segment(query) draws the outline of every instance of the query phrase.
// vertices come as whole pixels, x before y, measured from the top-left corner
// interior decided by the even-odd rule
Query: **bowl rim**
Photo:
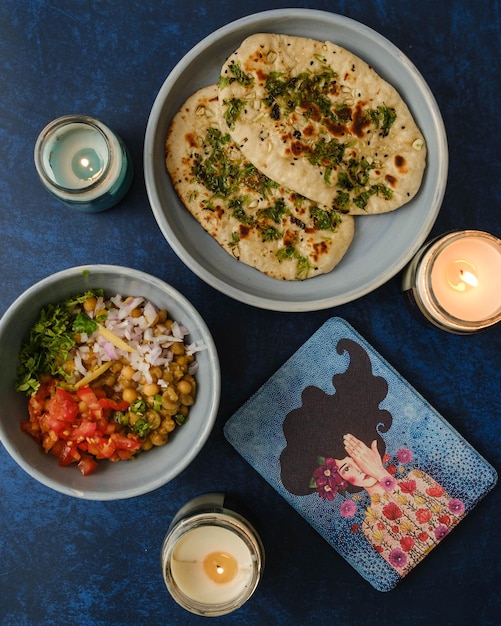
[[[110,491],[85,491],[48,476],[26,461],[21,451],[11,441],[2,419],[0,419],[0,442],[13,460],[29,475],[40,483],[60,493],[82,499],[104,501],[124,499],[139,496],[152,491],[168,483],[180,474],[194,460],[206,443],[214,427],[219,409],[221,390],[221,376],[219,356],[213,337],[205,321],[191,302],[175,288],[160,278],[137,269],[111,264],[91,264],[71,267],[48,275],[30,286],[13,301],[0,319],[0,343],[4,334],[14,321],[17,310],[40,291],[63,278],[82,276],[88,273],[101,274],[107,273],[125,276],[136,280],[145,281],[156,289],[160,289],[179,304],[195,320],[201,334],[208,353],[211,392],[209,396],[210,403],[204,412],[203,427],[199,429],[196,445],[191,446],[179,464],[174,468],[165,472],[147,484],[131,488],[127,487]]]
[[[438,216],[446,190],[449,158],[446,131],[442,116],[434,95],[424,78],[417,68],[396,45],[372,28],[351,18],[328,11],[302,8],[287,8],[261,11],[238,19],[219,28],[202,39],[181,58],[164,80],[154,101],[148,120],[145,137],[143,164],[147,193],[153,213],[168,244],[187,267],[205,282],[217,290],[237,300],[260,308],[285,312],[316,311],[348,303],[370,293],[394,277],[412,258],[427,238]],[[385,271],[372,277],[364,284],[330,295],[326,292],[306,299],[277,294],[273,299],[262,296],[259,292],[259,286],[253,289],[248,275],[244,275],[241,286],[232,284],[225,278],[213,274],[197,259],[190,252],[177,237],[169,221],[163,217],[164,204],[156,185],[157,176],[153,164],[157,142],[154,131],[161,124],[163,103],[171,88],[182,75],[184,70],[198,57],[200,53],[226,36],[231,36],[236,30],[254,28],[253,32],[258,32],[257,28],[265,26],[268,21],[279,20],[323,20],[341,28],[352,29],[381,48],[401,66],[405,80],[411,79],[418,88],[418,94],[425,106],[425,113],[430,122],[429,132],[436,144],[436,161],[433,165],[434,173],[428,188],[426,200],[429,208],[418,234],[413,236],[408,248],[400,253],[398,257],[389,261]],[[310,280],[323,279],[321,276]],[[363,216],[366,221],[371,216]]]

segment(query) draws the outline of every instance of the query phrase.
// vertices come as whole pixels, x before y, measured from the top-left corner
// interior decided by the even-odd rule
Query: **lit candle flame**
[[[451,288],[459,292],[465,292],[478,286],[479,282],[476,273],[476,267],[471,263],[463,259],[455,261],[449,268],[447,274],[447,280]]]
[[[462,280],[465,287],[464,286],[465,289],[467,284],[468,285],[472,287],[474,287],[478,286],[478,281],[477,277],[473,273],[466,270],[460,270],[460,275]]]

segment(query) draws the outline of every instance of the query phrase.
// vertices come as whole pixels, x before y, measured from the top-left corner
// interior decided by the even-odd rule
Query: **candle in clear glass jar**
[[[49,192],[69,206],[87,212],[97,212],[107,210],[119,202],[129,189],[132,180],[133,170],[129,153],[123,141],[105,125],[98,120],[86,116],[68,115],[57,119],[46,126],[39,135],[35,147],[35,163],[40,179]]]
[[[422,248],[404,273],[403,288],[428,320],[442,329],[461,334],[473,333],[491,326],[501,320],[501,240],[491,234],[480,231],[467,230],[449,233],[434,240]]]
[[[223,494],[205,494],[189,502],[176,516],[170,526],[162,548],[162,568],[166,586],[176,602],[192,613],[209,616],[222,615],[234,611],[247,601],[257,587],[264,563],[264,551],[260,538],[251,523],[231,506]]]

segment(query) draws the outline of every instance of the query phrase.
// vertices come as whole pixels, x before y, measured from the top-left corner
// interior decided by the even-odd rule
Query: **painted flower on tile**
[[[384,506],[382,510],[383,514],[387,519],[392,520],[396,520],[402,518],[402,511],[393,501]]]
[[[445,491],[444,488],[437,484],[435,484],[435,485],[427,489],[426,492],[429,495],[433,497],[439,498],[444,495]]]
[[[457,499],[451,499],[448,505],[449,511],[452,513],[456,515],[462,515],[465,511],[465,506],[463,502],[461,500]]]
[[[449,530],[446,525],[441,525],[436,528],[435,527],[434,533],[437,540],[439,541],[441,540],[448,534]]]
[[[402,492],[408,494],[413,495],[417,488],[417,484],[416,481],[411,479],[412,480],[403,481],[399,482],[400,490],[401,488]]]
[[[403,568],[406,566],[408,559],[407,555],[403,551],[402,549],[398,548],[394,548],[389,554],[389,562],[396,568]]]
[[[432,515],[431,511],[427,508],[421,508],[416,511],[416,518],[419,523],[422,524],[429,522],[432,517]]]
[[[408,552],[414,547],[415,543],[414,539],[409,536],[405,536],[400,539],[400,544],[404,552]]]
[[[355,514],[357,510],[357,505],[350,499],[346,499],[342,504],[340,508],[340,515],[345,518],[352,518]]]
[[[399,462],[404,464],[409,463],[412,461],[413,457],[411,450],[404,448],[402,448],[398,450],[396,455]]]
[[[396,484],[396,479],[391,476],[388,475],[381,479],[380,483],[383,488],[386,492],[389,492],[393,490]]]
[[[333,458],[319,458],[320,465],[315,470],[313,474],[312,487],[316,489],[318,494],[323,498],[332,501],[339,490],[345,492],[348,483],[340,476],[336,462]]]

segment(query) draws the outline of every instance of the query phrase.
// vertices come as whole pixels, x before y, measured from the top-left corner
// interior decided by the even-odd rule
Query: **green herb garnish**
[[[380,105],[375,109],[368,109],[364,111],[365,116],[378,128],[382,129],[381,135],[384,137],[388,135],[391,127],[395,121],[397,117],[395,109],[391,107],[391,108],[384,105]]]
[[[129,408],[132,413],[142,415],[146,412],[147,408],[145,400],[141,398],[138,398],[132,402],[131,403]]]
[[[73,323],[72,329],[77,333],[91,335],[98,327],[97,322],[92,319],[87,315],[83,312],[79,312],[75,318]]]
[[[144,419],[140,418],[137,419],[132,428],[133,432],[140,437],[143,438],[150,432],[151,424]]]
[[[64,380],[68,380],[69,376],[63,367],[68,359],[69,353],[76,343],[73,325],[76,318],[74,311],[75,307],[84,302],[90,297],[102,295],[102,290],[91,290],[57,304],[49,304],[41,309],[38,319],[31,328],[28,341],[21,348],[19,358],[19,366],[17,370],[16,390],[31,395],[37,392],[40,386],[39,376],[43,374],[60,377]]]

